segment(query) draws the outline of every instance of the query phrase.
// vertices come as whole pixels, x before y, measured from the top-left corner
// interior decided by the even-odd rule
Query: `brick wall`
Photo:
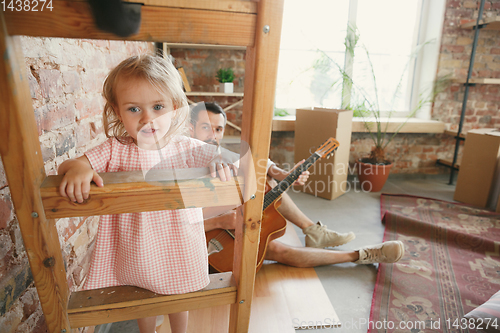
[[[387,149],[387,156],[396,163],[390,172],[397,173],[423,173],[427,174],[448,173],[450,169],[436,165],[436,159],[451,159],[454,151],[454,138],[443,134],[403,134],[397,135]],[[467,73],[474,32],[458,27],[462,21],[477,18],[479,1],[463,0],[447,0],[438,69],[438,76],[449,74],[456,78],[465,78]],[[217,82],[214,77],[216,70],[221,67],[233,66],[238,74],[234,84],[238,90],[242,89],[244,70],[244,51],[227,51],[175,49],[172,53],[178,63],[183,66],[194,91],[215,91]],[[464,129],[488,127],[500,127],[500,115],[498,111],[500,102],[499,87],[495,85],[478,85],[470,89],[465,120]],[[481,31],[474,66],[474,77],[483,77],[500,78],[500,31]],[[449,129],[457,129],[464,92],[463,86],[454,82],[449,88],[437,96],[432,112],[432,119],[444,121]],[[273,132],[269,157],[279,165],[285,166],[294,165],[294,132]],[[350,163],[354,163],[356,159],[367,155],[373,146],[367,133],[352,133]],[[497,16],[500,10],[500,0],[486,1],[484,17]],[[228,118],[240,125],[241,119],[241,109],[228,112]],[[215,99],[225,107],[229,101],[218,97]],[[208,97],[195,100],[213,100],[215,98]],[[231,136],[238,133],[227,128]]]
[[[454,141],[450,136],[442,134],[398,134],[395,138],[389,145],[387,149],[387,158],[395,162],[390,173],[411,173],[434,174],[448,172],[448,168],[436,166],[436,158],[452,158]],[[270,149],[270,155],[272,160],[278,165],[287,170],[294,165],[294,132],[273,132]],[[357,158],[367,157],[366,156],[373,146],[373,142],[368,133],[353,133],[352,135],[349,161],[350,165],[350,170],[355,171],[354,164]]]
[[[105,140],[101,118],[103,103],[101,95],[103,81],[109,70],[129,55],[151,50],[152,44],[130,42],[59,39],[49,39],[22,37],[22,43],[31,94],[46,173],[50,175],[56,174],[57,167],[66,159],[75,157]],[[9,188],[2,165],[0,166],[0,331],[8,333],[33,333],[46,332],[46,326],[24,249],[18,223],[11,200]],[[67,268],[68,283],[72,291],[80,288],[87,270],[98,221],[97,217],[59,219],[56,223],[63,255]],[[84,332],[93,332],[93,328],[87,328]]]
[[[391,173],[416,173],[427,174],[448,173],[450,169],[436,165],[436,159],[452,159],[455,141],[451,136],[443,134],[424,134],[404,133],[396,135],[386,149],[386,156],[389,160],[393,161],[394,165],[391,169]],[[352,133],[351,145],[350,164],[353,165],[358,158],[362,158],[367,156],[373,146],[373,142],[368,133]]]
[[[439,60],[438,75],[445,75],[449,74],[454,78],[466,80],[474,35],[474,30],[460,28],[460,24],[468,21],[477,20],[479,1],[463,0],[447,0]],[[489,85],[479,84],[474,87],[470,87],[464,125],[464,130],[479,128],[500,127],[500,116],[499,112],[500,98],[498,85]],[[480,30],[473,70],[472,78],[500,78],[500,31]],[[464,93],[463,85],[456,83],[451,85],[448,89],[437,97],[433,110],[433,118],[449,124],[453,130],[458,127]],[[500,0],[492,0],[485,2],[483,17],[495,17],[500,14]]]
[[[170,54],[174,57],[176,67],[183,67],[191,88],[193,92],[219,92],[219,84],[215,76],[218,69],[232,67],[235,75],[234,86],[234,92],[243,92],[244,88],[245,54],[245,50],[224,50],[202,49],[171,49]],[[235,97],[231,97],[197,96],[188,98],[193,102],[216,102],[224,108],[238,101],[241,98]],[[241,127],[242,106],[240,105],[233,108],[227,112],[227,119]],[[239,132],[230,126],[226,126],[226,135],[232,135],[239,136]]]

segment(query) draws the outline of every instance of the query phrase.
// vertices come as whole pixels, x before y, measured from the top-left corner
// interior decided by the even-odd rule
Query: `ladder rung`
[[[240,195],[243,182],[243,177],[238,176],[230,181],[223,182],[216,178],[187,179],[175,181],[164,179],[172,179],[171,170],[156,171],[151,180],[145,181],[141,171],[108,173],[100,174],[104,182],[104,187],[98,187],[92,184],[89,198],[81,204],[72,202],[59,194],[59,185],[63,176],[48,176],[42,184],[40,189],[46,217],[50,219],[68,217],[87,216],[126,213],[172,209],[179,209],[197,207],[206,207],[228,205],[238,205],[242,203]],[[183,179],[183,174],[195,178],[197,172],[207,174],[208,168],[186,169],[176,170],[176,179]]]
[[[437,163],[448,167],[453,168],[452,166],[452,162],[451,160],[443,159],[439,159],[438,158]],[[460,164],[461,163],[455,163],[454,169],[459,170]]]
[[[457,137],[457,135],[458,131],[445,130],[444,133],[445,134],[452,136]],[[466,136],[466,133],[462,132],[463,133],[460,133],[459,137],[461,140],[465,140]]]
[[[254,45],[256,26],[256,15],[250,12],[246,13],[215,10],[199,10],[188,8],[172,8],[160,6],[141,6],[141,24],[139,32],[125,38],[98,29],[94,22],[90,7],[87,2],[79,1],[57,1],[54,5],[52,10],[34,11],[3,11],[9,35],[25,35],[37,37],[84,38],[111,40],[127,40],[144,41],[197,43],[248,46]],[[170,20],[163,20],[166,16]],[[190,29],[184,29],[187,25]],[[239,29],[234,29],[235,25]]]
[[[174,295],[160,295],[141,288],[130,286],[122,286],[75,292],[71,294],[68,306],[68,316],[72,328],[97,325],[107,323],[134,319],[202,308],[236,303],[237,287],[231,272],[210,274],[210,284],[202,290],[190,293]]]

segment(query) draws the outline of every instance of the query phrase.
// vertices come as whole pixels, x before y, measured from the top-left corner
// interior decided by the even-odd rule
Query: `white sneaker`
[[[316,224],[308,227],[302,230],[305,235],[305,243],[307,247],[321,248],[328,247],[334,247],[342,245],[347,243],[351,241],[355,238],[355,234],[353,232],[345,233],[340,233],[326,229],[328,228],[320,222]]]
[[[405,251],[404,244],[400,241],[388,241],[383,243],[371,246],[369,246],[359,249],[359,259],[353,263],[360,264],[383,263],[393,263],[399,261],[403,256]]]

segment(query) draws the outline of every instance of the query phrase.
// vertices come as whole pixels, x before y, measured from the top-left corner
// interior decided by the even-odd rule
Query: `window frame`
[[[410,64],[410,68],[414,68],[409,73],[408,78],[405,104],[408,110],[396,111],[392,112],[392,116],[397,117],[407,117],[413,109],[417,106],[420,95],[424,95],[429,92],[436,77],[439,57],[440,43],[443,25],[446,0],[419,0],[418,4],[419,12],[416,19],[419,23],[415,27],[412,39],[415,48],[427,42]],[[349,0],[348,20],[348,26],[356,26],[356,21],[358,6],[358,0]],[[354,59],[348,52],[344,52],[344,70],[348,75],[352,76]],[[421,108],[413,117],[427,120],[431,119],[431,105],[429,104]],[[350,98],[350,92],[345,81],[342,84],[341,107],[348,105]],[[390,111],[381,112],[382,116],[391,116]],[[352,33],[352,29],[347,29],[347,34]],[[294,114],[293,110],[287,109],[288,112]]]

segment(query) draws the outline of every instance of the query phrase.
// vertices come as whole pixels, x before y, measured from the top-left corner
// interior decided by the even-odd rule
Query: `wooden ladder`
[[[231,304],[229,332],[247,332],[253,292],[264,188],[265,164],[257,161],[268,158],[274,100],[283,7],[283,0],[261,0],[257,2],[233,0],[216,1],[196,0],[144,0],[141,9],[141,26],[138,33],[128,38],[121,38],[95,28],[88,2],[75,0],[65,1],[53,0],[53,11],[24,12],[10,11],[0,13],[1,27],[0,46],[3,58],[0,68],[0,151],[35,284],[50,333],[64,333],[80,327],[226,304]],[[175,186],[167,183],[159,187],[146,183],[135,175],[120,173],[103,175],[114,180],[103,190],[93,187],[88,200],[83,204],[75,204],[58,196],[57,189],[60,178],[46,175],[39,142],[24,60],[19,39],[16,35],[42,37],[83,38],[112,40],[123,39],[141,41],[229,45],[246,46],[245,97],[242,125],[242,139],[250,145],[257,178],[257,191],[254,199],[245,203],[244,224],[237,227],[233,273],[213,274],[208,288],[188,294],[167,296],[160,295],[135,287],[125,286],[70,293],[54,218],[96,215],[154,210],[183,208],[180,193],[175,194]],[[202,181],[191,180],[184,184],[198,195],[197,207],[215,205],[215,197],[202,195],[206,188]],[[210,181],[220,198],[227,198],[227,185],[215,179]],[[167,196],[160,206],[147,198],[156,197],[170,189],[174,194]]]

